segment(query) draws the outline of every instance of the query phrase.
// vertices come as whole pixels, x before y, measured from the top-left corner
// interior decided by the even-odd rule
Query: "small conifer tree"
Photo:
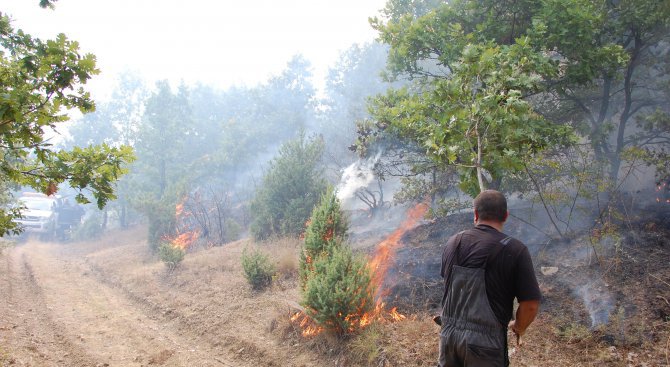
[[[186,253],[186,251],[180,247],[176,246],[169,242],[162,242],[158,248],[158,255],[161,260],[167,265],[169,271],[174,271],[184,258]]]
[[[347,224],[334,191],[330,189],[322,196],[319,204],[314,209],[305,234],[305,242],[300,258],[300,278],[302,290],[302,304],[310,317],[323,327],[340,335],[356,331],[362,316],[373,308],[373,293],[370,271],[363,257],[354,255],[350,248],[345,245]]]
[[[313,263],[314,269],[312,276],[308,279],[303,295],[303,305],[308,315],[323,327],[335,332],[338,336],[357,331],[360,327],[361,318],[374,308],[373,301],[374,290],[371,284],[371,275],[365,259],[359,255],[354,255],[348,246],[338,246],[333,248],[332,253],[324,253]]]
[[[267,287],[271,284],[273,275],[275,274],[275,268],[268,255],[255,248],[249,252],[246,247],[243,251],[241,259],[245,277],[254,290],[261,290]]]
[[[315,138],[308,139],[302,131],[297,138],[286,143],[281,146],[277,157],[272,161],[254,198],[251,203],[251,209],[254,215],[250,230],[255,239],[265,239],[274,235],[297,235],[303,232],[305,222],[309,217],[310,213],[318,201],[319,197],[326,189],[327,183],[323,176],[321,158],[324,144],[321,138]]]
[[[345,219],[342,214],[339,201],[332,188],[322,195],[319,204],[314,208],[305,233],[305,239],[303,251],[300,253],[299,274],[301,287],[304,288],[310,275],[314,271],[313,262],[323,253],[332,252],[333,248],[339,246],[344,241],[348,227]]]

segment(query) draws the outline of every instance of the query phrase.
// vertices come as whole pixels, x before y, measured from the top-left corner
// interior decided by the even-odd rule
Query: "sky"
[[[253,86],[282,71],[292,56],[300,53],[312,63],[316,87],[321,87],[328,68],[334,65],[340,52],[345,50],[353,44],[373,41],[377,33],[369,26],[368,17],[378,16],[386,0],[246,0],[242,1],[216,0],[114,0],[58,0],[55,9],[43,9],[38,6],[39,0],[3,0],[0,11],[11,16],[13,26],[41,39],[52,38],[59,33],[79,42],[81,51],[95,54],[101,74],[94,77],[87,87],[96,99],[107,99],[117,74],[126,71],[136,72],[150,83],[167,78],[174,86],[182,81],[188,84],[203,83],[221,89],[237,86]]]

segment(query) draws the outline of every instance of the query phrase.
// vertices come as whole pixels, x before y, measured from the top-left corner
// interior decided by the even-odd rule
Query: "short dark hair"
[[[492,220],[500,222],[504,222],[506,220],[507,210],[507,203],[505,197],[501,192],[494,190],[483,190],[474,200],[474,208],[478,214],[480,220]]]

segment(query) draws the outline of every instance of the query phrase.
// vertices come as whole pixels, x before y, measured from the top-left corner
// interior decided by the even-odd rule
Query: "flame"
[[[382,242],[378,244],[373,257],[369,262],[368,265],[373,275],[372,281],[377,290],[375,298],[379,303],[384,294],[382,287],[386,274],[395,256],[395,253],[400,244],[400,240],[407,231],[415,227],[418,221],[422,219],[428,209],[428,205],[424,203],[420,203],[408,211],[408,216],[394,232]]]
[[[183,214],[184,210],[184,203],[186,200],[186,198],[184,198],[180,203],[176,204],[175,211],[175,217],[177,218],[181,218]]]
[[[367,264],[372,274],[372,283],[376,290],[375,299],[376,305],[373,311],[361,317],[361,327],[367,326],[372,320],[401,321],[407,317],[398,312],[396,306],[386,313],[385,308],[385,304],[383,298],[387,292],[383,287],[384,280],[389,268],[394,261],[396,250],[401,244],[401,237],[408,231],[416,226],[419,221],[423,218],[429,207],[424,203],[419,203],[408,211],[407,217],[393,233],[383,241],[377,245],[373,256]]]
[[[185,203],[188,199],[188,196],[184,196],[180,202],[175,205],[175,217],[177,225],[175,230],[176,234],[174,237],[170,236],[166,236],[162,239],[169,242],[175,247],[181,248],[182,250],[186,250],[199,238],[200,232],[197,230],[180,229],[180,223],[182,227],[188,227],[187,220],[192,214],[190,211],[185,210]]]
[[[178,247],[185,251],[192,243],[196,241],[199,236],[199,231],[191,231],[185,232],[180,234],[175,238],[170,241],[176,247]]]
[[[394,259],[397,248],[400,246],[402,236],[409,230],[415,227],[418,221],[422,219],[428,209],[428,205],[424,203],[420,203],[408,211],[407,217],[397,229],[388,237],[383,241],[377,245],[373,257],[368,261],[368,266],[372,274],[372,278],[371,282],[376,290],[374,297],[375,301],[375,306],[373,310],[362,315],[358,314],[347,315],[344,319],[350,323],[348,331],[353,332],[364,328],[370,325],[373,321],[390,322],[398,322],[406,319],[406,316],[398,312],[396,306],[386,312],[386,305],[383,301],[383,297],[385,292],[382,288],[383,283],[387,272]],[[307,337],[319,334],[326,329],[317,325],[308,315],[301,311],[296,313],[289,318],[291,322],[298,325],[302,331],[302,336]]]
[[[389,314],[394,321],[401,321],[407,318],[406,317],[406,316],[401,314],[397,311],[397,307],[395,307],[390,310]]]
[[[664,195],[663,191],[666,190],[667,192],[668,188],[668,182],[663,183],[656,186],[656,202],[659,203],[670,203],[670,198],[666,199],[664,199],[660,198]]]
[[[326,329],[315,324],[315,322],[308,316],[303,312],[301,311],[296,313],[290,317],[290,321],[295,324],[297,323],[298,327],[303,331],[301,333],[303,337],[309,337],[317,335]]]

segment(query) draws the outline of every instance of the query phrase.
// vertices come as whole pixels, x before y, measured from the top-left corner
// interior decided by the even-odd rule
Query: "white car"
[[[55,235],[58,223],[58,208],[60,204],[59,198],[36,193],[24,193],[19,199],[20,204],[26,208],[21,211],[22,218],[16,218],[14,221],[20,225],[26,233],[36,233],[47,239],[51,238]]]

